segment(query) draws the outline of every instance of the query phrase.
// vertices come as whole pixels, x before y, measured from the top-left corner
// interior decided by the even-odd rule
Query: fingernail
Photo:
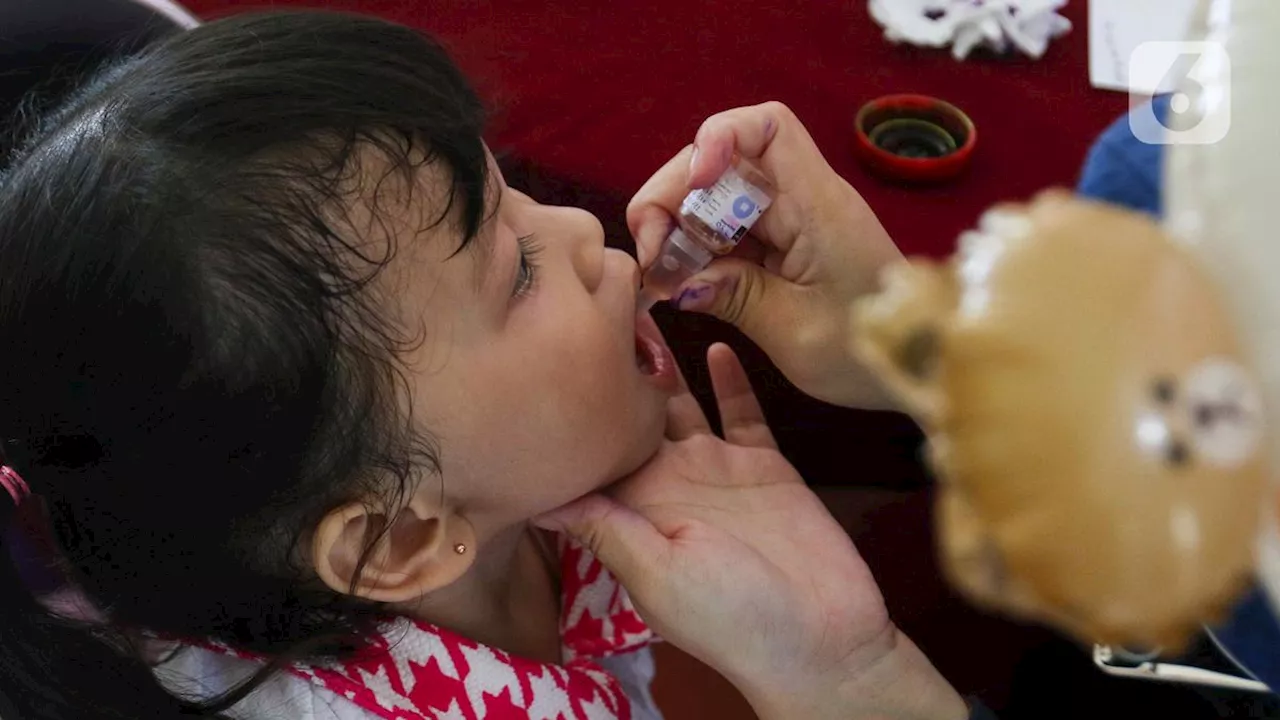
[[[676,307],[683,311],[703,312],[711,308],[714,303],[716,292],[716,286],[708,283],[696,283],[681,290],[674,300]]]
[[[690,161],[689,172],[692,177],[695,170],[697,162],[699,155],[699,150],[696,144],[695,144],[692,151]]]

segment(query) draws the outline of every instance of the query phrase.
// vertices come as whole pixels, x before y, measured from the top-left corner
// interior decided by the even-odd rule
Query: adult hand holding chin
[[[891,624],[880,591],[847,534],[779,452],[742,367],[728,346],[712,346],[708,359],[725,437],[717,438],[687,386],[670,401],[667,438],[651,462],[604,493],[588,496],[537,520],[538,526],[566,533],[588,546],[627,588],[638,610],[660,635],[722,673],[741,690],[762,718],[931,718],[957,720],[968,716],[965,704],[914,645]]]

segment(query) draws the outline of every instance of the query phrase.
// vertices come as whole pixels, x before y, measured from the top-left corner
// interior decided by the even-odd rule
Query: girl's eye
[[[517,238],[520,251],[520,265],[512,293],[513,297],[518,298],[530,295],[536,287],[536,283],[538,267],[538,258],[543,248],[536,240],[533,234]]]

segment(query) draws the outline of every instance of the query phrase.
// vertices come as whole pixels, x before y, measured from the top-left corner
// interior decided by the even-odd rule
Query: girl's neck
[[[558,627],[560,603],[558,585],[532,529],[522,523],[487,540],[475,562],[463,577],[451,585],[422,598],[417,602],[402,609],[405,614],[448,629],[480,642],[527,658],[560,663],[560,643]]]

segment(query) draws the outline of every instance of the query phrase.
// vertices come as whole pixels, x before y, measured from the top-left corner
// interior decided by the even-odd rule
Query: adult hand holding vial
[[[850,303],[878,287],[879,269],[902,256],[862,197],[831,168],[802,124],[786,106],[772,102],[719,113],[704,121],[692,145],[682,150],[644,184],[628,206],[627,217],[647,279],[643,302],[668,298],[681,310],[708,313],[735,325],[765,350],[776,365],[799,389],[817,398],[844,406],[882,408],[893,406],[877,381],[855,364],[848,353]]]

